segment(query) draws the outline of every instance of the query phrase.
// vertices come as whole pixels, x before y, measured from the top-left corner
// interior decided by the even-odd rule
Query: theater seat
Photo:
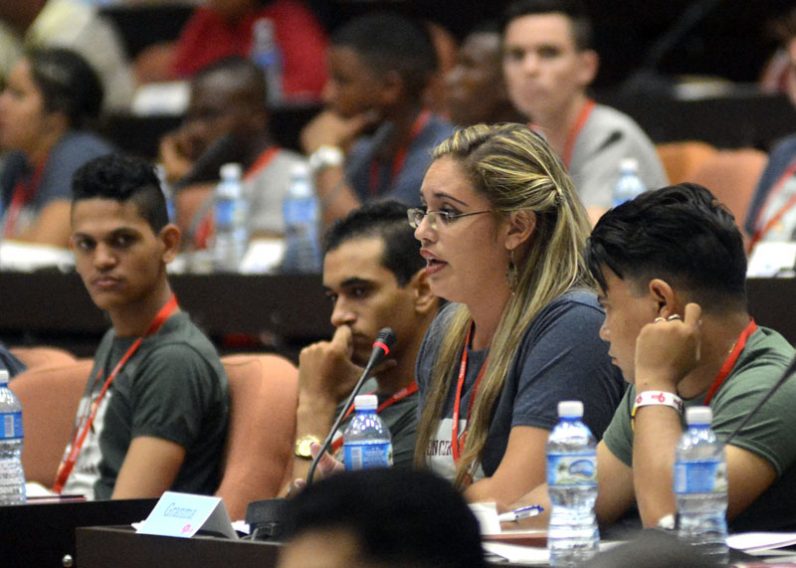
[[[680,141],[660,144],[656,145],[656,150],[665,170],[670,183],[677,184],[691,180],[694,172],[708,159],[717,154],[717,149],[710,144],[700,141]]]
[[[244,519],[248,502],[275,497],[291,471],[292,450],[295,433],[295,415],[298,399],[298,370],[288,360],[276,355],[236,355],[221,358],[229,379],[231,405],[229,429],[225,452],[225,462],[221,482],[216,494],[222,498],[232,520]]]
[[[74,421],[79,401],[85,388],[92,365],[91,359],[81,359],[71,363],[40,366],[21,373],[8,384],[20,400],[23,411],[23,425],[25,437],[22,454],[22,459],[27,481],[35,481],[46,487],[52,487],[65,448],[73,431]]]
[[[25,365],[27,369],[31,369],[39,367],[57,365],[66,365],[76,362],[75,356],[68,351],[59,348],[46,346],[38,346],[34,347],[13,347],[8,350]]]
[[[721,201],[725,204],[735,217],[736,223],[743,232],[743,225],[752,196],[767,161],[767,153],[751,148],[742,148],[731,150],[722,150],[702,163],[692,175],[690,181],[704,185]]]

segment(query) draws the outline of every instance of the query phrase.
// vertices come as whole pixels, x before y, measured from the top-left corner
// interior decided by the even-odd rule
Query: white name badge
[[[166,491],[162,496],[148,517],[137,529],[137,533],[187,538],[192,537],[200,530],[216,533],[234,539],[238,536],[233,528],[228,514],[220,497],[214,497]]]
[[[766,277],[789,276],[792,272],[796,263],[796,242],[759,242],[754,248],[748,262],[747,277]]]

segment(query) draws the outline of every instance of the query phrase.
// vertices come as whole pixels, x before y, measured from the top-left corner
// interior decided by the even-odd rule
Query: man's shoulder
[[[455,126],[443,117],[432,113],[427,123],[420,134],[419,139],[426,145],[432,145],[434,146],[455,132]]]
[[[602,104],[597,104],[592,112],[591,116],[584,130],[588,130],[592,128],[596,130],[601,130],[618,131],[635,136],[640,136],[648,138],[637,122],[631,117],[618,109]]]
[[[171,317],[157,334],[145,339],[142,345],[150,357],[180,360],[184,365],[192,359],[202,360],[217,371],[222,367],[217,351],[210,340],[193,322],[187,312],[181,312]]]

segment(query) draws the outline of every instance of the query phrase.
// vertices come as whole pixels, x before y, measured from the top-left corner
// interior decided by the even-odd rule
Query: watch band
[[[681,415],[683,411],[683,402],[680,397],[673,393],[662,391],[644,391],[637,394],[634,400],[634,404],[631,413],[631,418],[634,418],[639,408],[646,406],[667,406],[674,409]]]
[[[341,148],[336,146],[322,145],[311,154],[308,159],[310,171],[315,175],[325,169],[332,167],[338,167],[343,165],[344,159],[344,154]]]

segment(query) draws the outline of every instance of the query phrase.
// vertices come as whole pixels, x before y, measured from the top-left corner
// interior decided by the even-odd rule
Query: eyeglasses
[[[427,215],[431,227],[434,231],[438,229],[437,219],[439,219],[443,227],[451,224],[459,218],[467,217],[496,211],[491,209],[472,212],[460,213],[456,213],[449,211],[434,211],[418,208],[411,208],[407,210],[408,221],[411,227],[417,229]]]

